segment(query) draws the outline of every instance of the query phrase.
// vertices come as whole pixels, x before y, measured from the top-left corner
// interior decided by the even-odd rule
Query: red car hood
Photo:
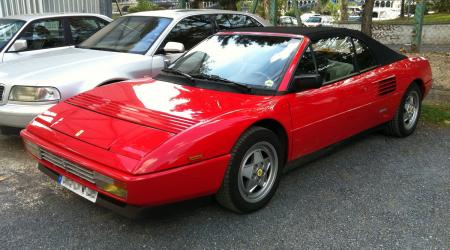
[[[208,120],[231,111],[246,108],[254,107],[255,104],[271,98],[270,96],[249,95],[204,89],[149,79],[144,79],[132,82],[126,82],[109,85],[89,91],[68,99],[63,103],[54,107],[37,118],[43,123],[55,130],[95,146],[137,159],[141,158],[177,134]]]

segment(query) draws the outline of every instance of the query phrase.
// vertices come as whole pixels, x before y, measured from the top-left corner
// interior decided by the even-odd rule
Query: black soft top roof
[[[273,33],[288,34],[301,35],[307,37],[313,41],[313,42],[321,39],[336,36],[348,36],[356,38],[364,42],[372,51],[377,60],[380,65],[386,65],[407,58],[405,55],[400,54],[384,45],[372,38],[359,31],[350,29],[343,28],[327,27],[294,27],[264,27],[244,28],[234,29],[231,31],[238,32],[240,31],[245,32],[264,32]]]

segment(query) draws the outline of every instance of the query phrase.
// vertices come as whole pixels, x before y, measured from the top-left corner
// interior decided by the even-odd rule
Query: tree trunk
[[[400,13],[400,17],[402,18],[404,17],[405,7],[404,9],[405,5],[405,0],[401,0]]]
[[[367,35],[370,36],[372,36],[372,21],[373,9],[375,0],[367,0],[364,5],[363,8],[362,20],[361,27],[361,31]]]
[[[340,21],[348,21],[348,11],[347,7],[348,3],[347,0],[341,0],[340,9]]]
[[[219,2],[220,6],[221,6],[226,10],[237,10],[236,2],[238,1],[235,0],[220,0]],[[201,0],[197,0],[199,1]]]
[[[269,19],[270,19],[270,13],[269,9],[270,5],[270,0],[263,0],[264,14],[264,18]]]
[[[232,10],[237,11],[237,8],[236,1],[229,0],[228,2],[227,0],[226,9],[228,10]]]
[[[192,10],[193,9],[197,9],[201,8],[200,3],[201,5],[201,1],[199,0],[194,0],[191,5]]]
[[[322,0],[318,0],[316,3],[316,4],[313,9],[318,13],[321,13],[322,9]]]

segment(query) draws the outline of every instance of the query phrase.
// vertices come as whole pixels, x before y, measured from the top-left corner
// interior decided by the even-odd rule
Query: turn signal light
[[[39,159],[41,159],[40,150],[39,146],[27,140],[24,140],[24,144],[27,151],[34,156]]]
[[[94,176],[96,185],[98,188],[103,190],[107,192],[126,199],[127,195],[126,184],[122,182],[118,181],[106,176],[100,174],[96,172],[95,171]]]

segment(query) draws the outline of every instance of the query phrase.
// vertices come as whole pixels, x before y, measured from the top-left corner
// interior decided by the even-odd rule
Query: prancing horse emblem
[[[84,130],[82,130],[78,131],[75,135],[77,137],[81,136],[80,135],[84,133]]]

